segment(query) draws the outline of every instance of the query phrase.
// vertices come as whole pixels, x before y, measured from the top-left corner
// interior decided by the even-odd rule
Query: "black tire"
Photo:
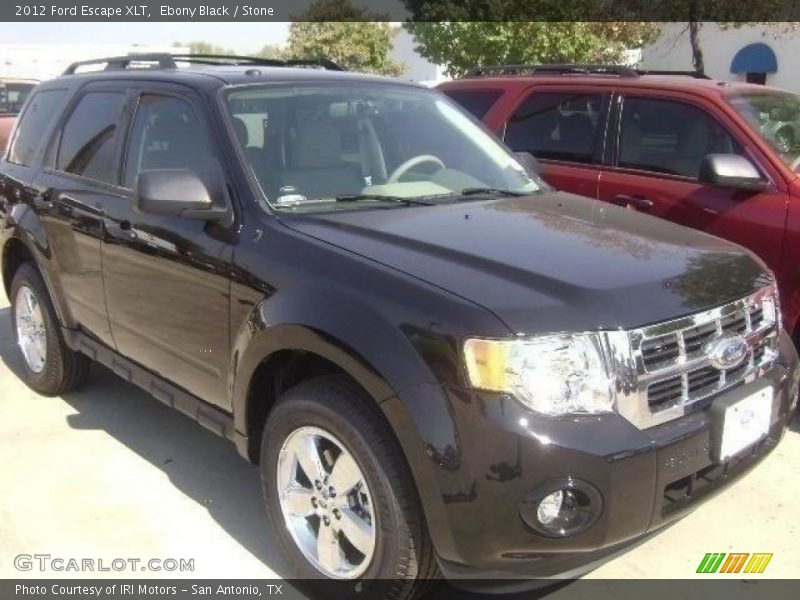
[[[298,384],[283,394],[267,419],[262,440],[260,467],[265,504],[274,540],[278,539],[292,570],[291,574],[312,598],[322,598],[379,600],[383,599],[402,600],[420,597],[439,576],[438,568],[414,484],[400,447],[389,431],[375,404],[344,377],[322,377]],[[285,523],[278,498],[276,470],[278,455],[284,442],[293,431],[306,426],[316,427],[331,433],[342,442],[361,470],[372,495],[376,517],[376,547],[370,565],[360,578],[347,581],[328,579],[309,562],[298,548]]]
[[[17,270],[13,277],[10,293],[12,330],[17,336],[16,309],[19,288],[26,286],[31,290],[42,313],[46,342],[44,368],[38,373],[30,368],[21,351],[19,356],[25,383],[32,389],[40,394],[47,396],[60,395],[79,388],[87,379],[91,362],[88,357],[72,350],[65,344],[59,323],[45,284],[34,265],[30,263],[24,263]]]

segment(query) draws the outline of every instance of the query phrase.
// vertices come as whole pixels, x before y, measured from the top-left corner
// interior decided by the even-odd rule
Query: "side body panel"
[[[104,239],[102,251],[106,299],[113,335],[119,352],[209,403],[230,411],[228,372],[230,343],[229,330],[229,306],[230,266],[232,258],[231,230],[219,223],[143,213],[135,208],[134,183],[122,180],[122,191],[118,197],[108,199],[104,208]],[[140,95],[173,100],[193,110],[203,122],[214,123],[196,92],[185,86],[152,82],[130,82],[128,88],[132,96],[132,105],[141,108]],[[215,202],[230,203],[230,198],[215,197]],[[225,139],[216,141],[215,147],[224,148]],[[135,113],[132,109],[131,121],[135,124]],[[225,196],[224,191],[217,190],[217,196]],[[129,147],[127,153],[130,160],[133,151]]]
[[[784,250],[780,272],[780,285],[782,285],[782,299],[784,304],[782,308],[785,318],[784,328],[793,336],[796,344],[800,347],[800,177],[791,181],[791,192],[787,217]]]

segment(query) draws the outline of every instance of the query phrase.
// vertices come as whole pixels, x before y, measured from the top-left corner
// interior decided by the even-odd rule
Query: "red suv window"
[[[619,142],[618,166],[693,178],[697,178],[702,160],[707,154],[730,154],[739,152],[737,144],[718,122],[701,109],[690,104],[662,99],[627,97],[624,102]]]
[[[584,163],[599,162],[601,156],[604,133],[604,96],[599,93],[541,92],[534,91],[513,114],[506,124],[505,141],[514,151],[531,153],[538,158]]]
[[[481,120],[488,112],[504,92],[500,90],[444,90],[445,94],[460,105],[478,119]]]

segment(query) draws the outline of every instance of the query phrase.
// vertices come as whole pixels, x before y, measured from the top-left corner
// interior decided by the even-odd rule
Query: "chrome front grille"
[[[701,367],[651,383],[647,387],[647,399],[651,412],[657,412],[668,408],[682,402],[694,402],[742,380],[745,374],[757,366],[761,366],[768,351],[768,340],[761,340],[756,347],[751,349],[750,355],[742,364],[734,368],[726,370],[720,370],[710,365]]]
[[[770,286],[751,296],[705,312],[627,332],[625,340],[618,340],[616,347],[626,347],[630,354],[626,359],[616,356],[618,380],[618,411],[640,428],[650,427],[684,415],[691,406],[743,382],[759,377],[777,358],[778,312],[775,288]],[[747,352],[743,361],[732,368],[721,369],[714,365],[709,354],[709,345],[721,337],[739,335],[747,342]]]
[[[734,303],[732,312],[722,315],[718,318],[667,334],[641,340],[640,350],[644,367],[647,372],[655,371],[701,356],[707,343],[723,334],[743,334],[760,329],[763,323],[763,309],[762,305],[738,306],[739,303]]]

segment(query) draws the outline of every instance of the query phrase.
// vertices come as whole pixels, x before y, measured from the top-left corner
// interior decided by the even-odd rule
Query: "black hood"
[[[635,327],[697,312],[744,296],[769,282],[766,270],[748,251],[715,237],[628,210],[565,193],[549,192],[532,196],[429,206],[363,210],[282,219],[289,227],[404,272],[482,305],[503,320],[513,332],[522,334]]]

